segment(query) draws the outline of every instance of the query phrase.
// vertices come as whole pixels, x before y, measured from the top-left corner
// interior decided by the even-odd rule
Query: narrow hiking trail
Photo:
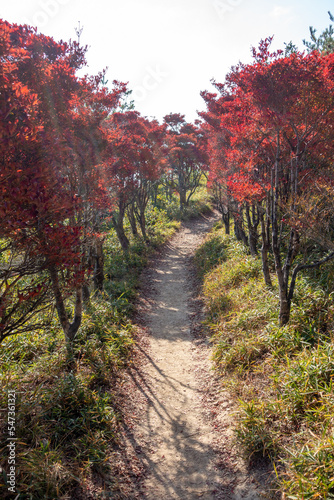
[[[131,369],[133,387],[126,387],[127,396],[135,392],[131,411],[136,425],[129,424],[126,433],[128,463],[134,476],[141,469],[145,471],[143,480],[138,482],[137,491],[125,497],[152,500],[234,499],[253,500],[262,498],[260,480],[250,476],[245,465],[233,447],[233,405],[227,394],[219,392],[219,384],[212,371],[210,359],[211,349],[204,337],[195,333],[199,330],[203,313],[201,304],[196,296],[196,282],[191,258],[207,232],[218,218],[217,214],[184,224],[162,253],[142,275],[143,297],[140,305],[141,321],[146,327],[147,335],[141,351],[139,369]]]

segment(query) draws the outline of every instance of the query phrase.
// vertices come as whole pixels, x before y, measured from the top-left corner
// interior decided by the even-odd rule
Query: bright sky
[[[58,40],[77,39],[75,29],[80,21],[82,27],[81,44],[90,46],[87,56],[89,66],[84,72],[94,74],[108,66],[107,78],[110,82],[115,79],[129,83],[138,110],[145,116],[155,116],[160,120],[169,112],[178,112],[186,115],[188,122],[197,118],[196,110],[203,110],[205,106],[199,94],[201,90],[214,90],[209,81],[214,78],[221,83],[230,67],[241,61],[246,62],[250,60],[250,48],[257,45],[261,39],[275,34],[274,48],[284,48],[284,42],[293,41],[299,48],[303,48],[302,39],[309,39],[309,25],[314,26],[320,32],[330,24],[327,11],[334,13],[334,0],[144,0],[0,0],[0,17],[10,22],[31,24],[38,27],[39,31]]]

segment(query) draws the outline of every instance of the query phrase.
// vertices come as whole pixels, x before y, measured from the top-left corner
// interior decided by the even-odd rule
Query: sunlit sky
[[[86,73],[95,74],[108,66],[107,78],[110,84],[115,79],[129,83],[128,88],[132,89],[136,107],[143,115],[161,119],[171,111],[184,114],[189,122],[197,118],[196,110],[201,110],[205,107],[200,94],[201,90],[214,90],[209,81],[213,78],[222,83],[230,67],[239,62],[250,62],[250,48],[257,45],[261,39],[274,35],[273,49],[284,48],[284,42],[293,41],[299,48],[303,48],[302,39],[309,39],[309,25],[314,26],[320,32],[330,24],[327,11],[334,13],[334,0],[182,0],[0,0],[0,17],[12,23],[27,23],[38,28],[39,32],[52,36],[57,40],[78,39],[75,30],[80,24],[83,28],[80,43],[88,46]]]

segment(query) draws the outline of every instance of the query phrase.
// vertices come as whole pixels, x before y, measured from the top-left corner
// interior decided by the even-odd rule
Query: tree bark
[[[179,191],[180,201],[180,207],[182,211],[187,204],[186,195],[186,191],[180,187]]]
[[[246,214],[248,229],[248,243],[251,255],[254,256],[258,256],[257,245],[258,236],[257,231],[257,227],[259,223],[259,219],[255,220],[254,213],[253,214],[253,222],[251,217],[249,204],[247,202],[246,207]],[[254,206],[253,209],[254,211]]]
[[[277,136],[277,150],[272,179],[272,202],[271,215],[272,237],[272,247],[275,263],[276,274],[278,279],[279,293],[279,325],[283,326],[288,323],[290,316],[291,301],[288,297],[288,283],[286,278],[287,276],[283,269],[280,251],[280,244],[278,234],[278,220],[277,222],[278,212],[279,186],[279,172],[280,150],[280,137],[278,131]]]
[[[123,251],[127,252],[130,244],[124,230],[124,223],[125,207],[124,205],[120,203],[119,206],[119,210],[118,214],[113,214],[111,219],[115,230],[119,241],[123,250]]]
[[[225,227],[225,231],[226,235],[229,235],[230,233],[230,212],[228,208],[227,211],[224,211],[224,207],[222,210],[222,219]]]
[[[234,217],[234,232],[236,237],[238,241],[242,241],[247,247],[248,245],[248,239],[246,234],[238,217]]]
[[[90,299],[90,293],[89,286],[86,284],[84,284],[82,288],[83,297],[83,301],[85,304],[89,303]]]
[[[146,217],[145,213],[147,205],[149,201],[150,190],[150,186],[148,182],[142,181],[140,190],[138,190],[135,202],[134,209],[134,213],[139,223],[142,235],[146,243],[149,243],[147,236],[146,227]]]
[[[74,314],[72,324],[69,320],[66,310],[63,296],[60,287],[58,273],[57,269],[53,266],[49,266],[48,270],[51,278],[53,292],[55,297],[56,307],[60,323],[64,332],[67,343],[70,344],[72,343],[79,328],[81,324],[82,316],[83,303],[82,296],[82,286],[77,286],[76,291],[76,298]]]
[[[147,244],[148,242],[148,241],[146,229],[146,224],[145,211],[141,210],[139,216],[139,221],[142,234],[144,239]]]
[[[269,243],[269,228],[270,222],[268,216],[265,224],[264,213],[260,214],[261,227],[261,231],[262,243],[261,252],[262,268],[265,282],[268,287],[272,288],[272,282],[270,274],[269,266],[268,261],[268,254],[270,246]]]
[[[128,207],[127,211],[127,215],[130,223],[131,229],[133,236],[138,236],[138,232],[134,210],[133,204],[132,204]]]
[[[290,318],[291,306],[291,302],[288,298],[287,295],[286,290],[280,289],[279,292],[280,305],[279,312],[279,326],[283,326],[287,324],[289,322]]]
[[[129,244],[129,240],[126,235],[124,229],[123,224],[122,226],[116,225],[115,228],[119,241],[123,250],[123,251],[127,252],[129,248],[130,242]]]

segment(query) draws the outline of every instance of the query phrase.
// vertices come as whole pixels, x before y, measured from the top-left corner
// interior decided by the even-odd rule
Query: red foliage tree
[[[308,238],[328,228],[328,213],[314,222],[313,231],[305,231],[311,200],[323,198],[331,185],[328,166],[332,161],[333,150],[326,145],[319,156],[320,147],[333,125],[334,100],[332,92],[334,77],[333,54],[322,56],[315,52],[307,55],[296,53],[284,58],[281,52],[271,54],[269,50],[271,39],[261,42],[259,51],[253,51],[254,64],[236,66],[227,77],[225,85],[218,86],[222,97],[204,95],[208,101],[214,101],[205,118],[212,128],[210,143],[215,150],[213,137],[217,137],[217,122],[225,137],[224,161],[217,165],[217,169],[226,173],[225,181],[234,199],[245,204],[256,203],[262,228],[263,247],[271,245],[279,284],[280,302],[280,325],[288,322],[297,274],[302,269],[318,265],[330,256],[311,263],[312,253],[306,251]],[[251,235],[254,224],[247,215],[248,228]],[[318,245],[322,242],[318,236],[315,240]],[[211,115],[218,109],[215,117]]]
[[[87,265],[84,242],[87,235],[87,207],[94,204],[96,189],[101,185],[93,166],[97,160],[99,131],[97,126],[115,106],[125,87],[119,83],[111,94],[98,89],[98,82],[78,79],[75,72],[84,62],[84,49],[79,48],[77,44],[56,43],[52,38],[37,34],[31,27],[14,25],[1,21],[1,73],[0,80],[2,105],[1,109],[0,132],[2,137],[0,187],[2,196],[0,232],[6,242],[3,248],[7,251],[9,245],[13,255],[17,255],[16,259],[11,258],[11,266],[5,265],[3,271],[2,325],[8,324],[6,313],[14,308],[8,301],[8,287],[17,286],[17,273],[19,268],[22,276],[43,272],[48,275],[60,321],[67,339],[72,341],[80,325],[82,312],[82,286]],[[63,299],[75,289],[76,302],[73,320],[69,319]],[[31,299],[34,294],[20,293],[20,301]],[[44,294],[48,279],[44,285],[36,288],[40,297]],[[81,147],[85,147],[85,158],[80,154]],[[86,186],[90,185],[90,197]],[[83,173],[84,163],[88,169]]]
[[[145,211],[149,198],[150,188],[153,182],[158,180],[161,172],[160,168],[162,163],[161,147],[163,139],[164,127],[159,126],[157,122],[152,122],[140,116],[138,112],[132,111],[113,113],[105,123],[108,146],[105,152],[105,167],[111,187],[110,191],[114,208],[112,212],[112,221],[122,247],[126,251],[130,244],[124,230],[124,219],[126,208],[133,204],[144,237],[146,240]]]
[[[173,174],[173,178],[176,179],[174,186],[180,197],[180,206],[181,210],[188,205],[191,197],[198,187],[204,171],[207,170],[207,162],[208,160],[206,147],[207,147],[206,137],[200,126],[186,123],[184,119],[184,115],[176,114],[165,115],[164,121],[167,126],[167,134],[166,138],[168,167]]]

